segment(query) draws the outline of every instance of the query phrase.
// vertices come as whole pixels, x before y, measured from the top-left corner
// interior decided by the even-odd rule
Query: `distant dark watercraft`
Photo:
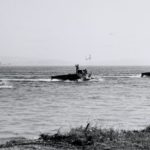
[[[92,79],[91,74],[88,73],[86,69],[82,70],[79,70],[79,65],[74,66],[76,67],[76,73],[72,74],[60,75],[55,76],[51,76],[51,79],[65,80],[78,81],[80,79],[84,81],[86,81]]]
[[[141,77],[147,76],[145,77],[150,77],[150,72],[143,72],[145,73],[141,73]]]

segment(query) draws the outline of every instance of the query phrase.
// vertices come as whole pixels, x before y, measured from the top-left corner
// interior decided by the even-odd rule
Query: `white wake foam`
[[[99,77],[95,77],[90,80],[88,81],[93,82],[102,82],[106,79]]]
[[[2,85],[1,87],[0,85],[0,89],[12,89],[14,87],[10,85]]]
[[[65,81],[57,79],[45,78],[32,79],[32,78],[27,79],[25,78],[17,78],[19,79],[13,78],[2,78],[4,79],[0,79],[1,81],[6,82],[12,82],[10,81],[15,82],[76,82],[78,81],[65,80]],[[105,80],[100,77],[94,77],[91,79],[87,81],[90,81],[97,82]],[[80,79],[79,78],[78,82],[86,82],[84,80]]]
[[[131,78],[141,78],[141,74],[137,74],[135,75],[128,76]]]
[[[7,81],[2,81],[1,79],[0,84],[0,89],[9,89],[14,87]]]
[[[18,78],[20,79],[0,79],[3,81],[14,81],[18,82],[16,81],[21,82],[51,82],[53,80],[49,79],[41,79],[43,78],[39,79],[24,79]]]
[[[111,76],[112,75],[105,76],[101,76],[104,78],[140,78],[142,76],[139,74],[136,74],[132,75],[113,75]]]

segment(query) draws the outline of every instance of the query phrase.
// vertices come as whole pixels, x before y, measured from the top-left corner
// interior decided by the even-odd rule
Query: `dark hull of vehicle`
[[[141,74],[141,77],[145,77],[144,76],[150,77],[150,72],[145,72]]]
[[[51,79],[55,79],[64,80],[68,80],[75,81],[81,78],[76,74],[68,74],[66,75],[61,75],[55,76],[51,76]]]

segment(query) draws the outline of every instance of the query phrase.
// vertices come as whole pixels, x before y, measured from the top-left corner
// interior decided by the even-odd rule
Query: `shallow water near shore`
[[[130,129],[140,129],[150,124],[150,96],[149,92],[150,86],[150,78],[140,78],[140,72],[150,71],[150,67],[97,67],[85,67],[92,72],[95,78],[93,80],[84,82],[76,82],[52,80],[50,78],[51,75],[65,74],[74,72],[74,67],[0,67],[0,138],[14,137],[18,136],[31,137],[31,138],[36,137],[41,133],[56,133],[59,129],[63,131],[68,130],[72,127],[76,127],[87,124],[87,122],[91,122],[91,125],[105,127],[105,128]]]

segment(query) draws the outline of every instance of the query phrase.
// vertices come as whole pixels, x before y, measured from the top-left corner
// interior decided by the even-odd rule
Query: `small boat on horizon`
[[[88,73],[87,69],[80,70],[79,67],[79,65],[75,65],[76,69],[76,73],[72,74],[61,75],[51,76],[51,79],[65,80],[76,81],[80,80],[80,79],[84,81],[87,81],[93,78],[90,76],[93,74],[89,73]]]

